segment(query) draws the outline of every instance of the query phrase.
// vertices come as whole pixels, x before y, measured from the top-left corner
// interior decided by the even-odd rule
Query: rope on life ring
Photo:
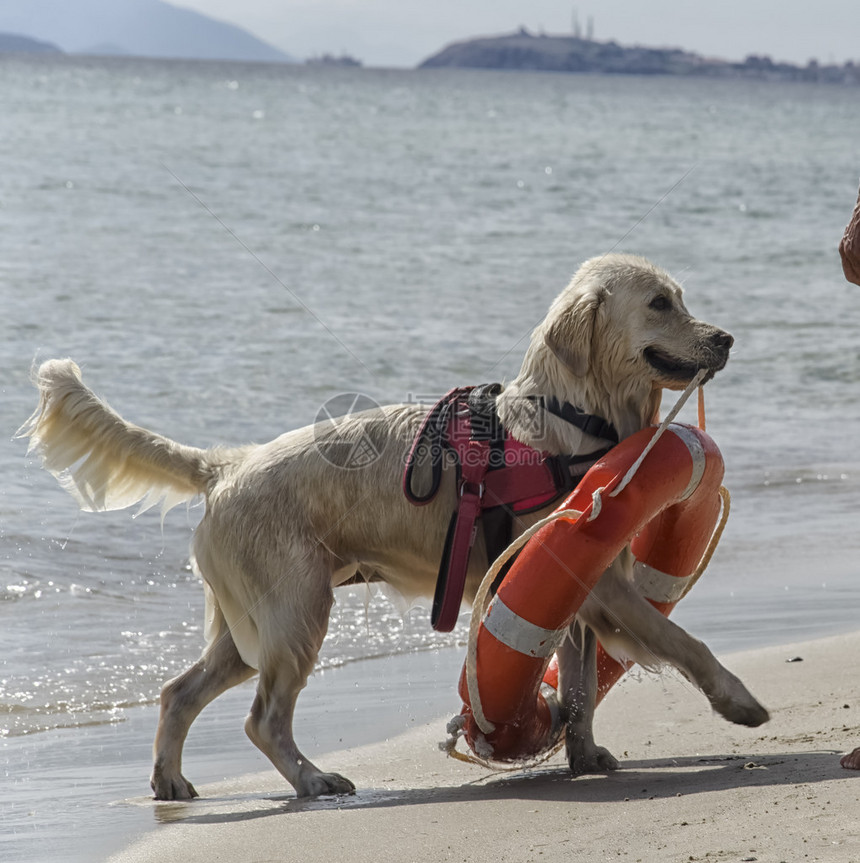
[[[722,511],[720,520],[715,529],[699,563],[689,580],[682,594],[681,599],[686,596],[707,568],[719,544],[730,514],[731,504],[731,496],[727,487],[720,485],[719,492],[722,504]]]

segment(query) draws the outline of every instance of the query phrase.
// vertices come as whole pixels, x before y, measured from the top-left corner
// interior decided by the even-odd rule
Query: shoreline
[[[148,785],[152,745],[158,717],[158,705],[125,708],[122,721],[64,728],[0,739],[0,770],[6,774],[5,798],[0,820],[0,859],[9,863],[92,863],[120,850],[136,837],[156,827]],[[307,756],[319,761],[325,753],[373,743],[430,721],[449,705],[451,716],[460,708],[455,686],[462,662],[462,651],[455,647],[369,659],[315,672],[297,705],[296,722],[300,743]],[[205,709],[192,727],[184,751],[184,769],[190,780],[203,787],[268,768],[269,762],[244,735],[243,722],[254,696],[254,679],[227,692]],[[346,720],[332,709],[335,704],[348,704]],[[282,792],[290,794],[290,786],[281,780]]]
[[[154,829],[109,858],[109,863],[142,863],[170,853],[191,862],[216,859],[292,859],[329,861],[348,844],[353,861],[403,861],[406,840],[409,860],[450,855],[472,861],[525,861],[549,854],[586,852],[590,859],[673,860],[726,859],[787,860],[798,859],[860,861],[860,772],[841,769],[838,755],[860,745],[860,684],[851,661],[860,654],[860,632],[727,655],[723,661],[771,711],[771,721],[755,730],[734,726],[713,715],[703,697],[676,674],[628,676],[611,691],[596,714],[595,737],[622,761],[621,770],[609,775],[571,778],[561,754],[535,769],[498,774],[448,758],[438,749],[447,716],[427,723],[395,738],[319,757],[320,767],[341,771],[357,784],[355,796],[299,801],[274,769],[200,787],[201,798],[189,803],[154,803],[147,797],[124,802],[152,813]]]

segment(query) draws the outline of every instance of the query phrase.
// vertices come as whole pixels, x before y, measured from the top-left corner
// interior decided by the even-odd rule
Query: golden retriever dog
[[[192,564],[203,580],[206,600],[206,646],[199,661],[163,687],[151,783],[156,799],[188,799],[197,793],[181,771],[182,748],[189,727],[204,706],[227,689],[258,673],[256,694],[245,724],[246,733],[301,796],[352,793],[354,785],[340,774],[323,772],[302,754],[293,737],[295,702],[313,668],[327,628],[334,588],[358,578],[383,580],[406,597],[432,596],[449,520],[456,504],[455,469],[446,466],[439,492],[429,505],[415,508],[405,498],[400,484],[406,455],[427,410],[416,404],[391,406],[292,431],[262,445],[201,449],[182,445],[123,420],[82,383],[80,370],[70,359],[44,362],[35,375],[41,402],[21,433],[84,510],[107,510],[160,501],[165,509],[202,494],[206,510],[192,541]],[[534,331],[519,374],[497,397],[498,414],[507,429],[523,443],[549,453],[573,455],[605,450],[607,442],[580,430],[542,407],[551,396],[610,422],[622,438],[652,423],[658,415],[662,388],[681,389],[703,368],[709,378],[726,364],[733,339],[723,330],[693,318],[683,304],[681,287],[666,273],[640,257],[612,254],[586,261]],[[769,716],[738,679],[721,666],[706,647],[654,610],[632,585],[630,552],[621,552],[580,611],[581,627],[574,626],[560,649],[560,699],[567,716],[567,756],[573,773],[601,771],[618,766],[610,754],[595,744],[590,730],[595,687],[594,638],[649,667],[675,666],[703,691],[714,708],[729,720],[754,727]],[[470,603],[489,563],[480,533],[471,556],[464,601]],[[359,446],[375,454],[367,464],[345,468],[337,453]],[[552,505],[514,524],[516,533],[551,510]]]

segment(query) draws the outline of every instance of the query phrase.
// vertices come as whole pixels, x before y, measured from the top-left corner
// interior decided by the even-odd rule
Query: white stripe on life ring
[[[679,500],[686,500],[694,493],[702,478],[706,467],[706,456],[701,441],[694,431],[688,427],[680,424],[672,423],[668,427],[688,448],[692,461],[692,471],[690,480],[687,487]]]
[[[497,595],[489,605],[483,621],[484,627],[499,641],[516,651],[528,656],[544,658],[553,654],[566,633],[566,628],[559,630],[546,629],[529,622],[512,611]]]
[[[634,583],[642,596],[655,602],[668,603],[676,603],[682,598],[690,582],[692,575],[680,577],[665,573],[641,561],[634,562],[633,575]]]

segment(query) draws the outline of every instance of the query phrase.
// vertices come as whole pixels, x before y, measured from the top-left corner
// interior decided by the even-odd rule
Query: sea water
[[[71,356],[81,365],[87,382],[129,420],[196,446],[262,441],[312,421],[343,393],[358,393],[379,403],[432,398],[457,385],[511,379],[533,328],[581,261],[614,249],[644,254],[681,280],[691,312],[732,332],[736,340],[729,366],[706,388],[709,430],[723,452],[733,504],[728,529],[707,573],[673,617],[719,652],[853,629],[859,612],[860,289],[843,282],[836,247],[855,198],[860,165],[860,92],[850,88],[753,82],[460,71],[352,70],[282,66],[68,58],[0,58],[0,391],[0,731],[4,859],[51,859],[43,838],[66,835],[63,798],[82,806],[129,795],[106,780],[111,765],[134,749],[142,794],[159,686],[193,662],[202,647],[202,591],[188,565],[188,544],[201,507],[177,508],[161,523],[157,512],[84,514],[12,436],[36,405],[30,365],[48,357]],[[340,687],[360,689],[370,716],[393,713],[393,727],[371,724],[370,737],[454,705],[465,630],[434,635],[421,608],[406,615],[384,597],[345,591],[338,596],[317,677],[328,681],[344,666]],[[326,724],[326,685],[311,686],[302,709],[318,712],[299,742],[324,748],[358,742],[340,722]],[[408,685],[409,655],[424,671],[411,705],[390,711],[394,693],[379,662],[394,662]],[[224,766],[241,720],[206,750]],[[224,773],[264,767],[248,744]],[[82,788],[81,763],[102,767]],[[248,686],[233,699],[244,711],[253,694]]]

